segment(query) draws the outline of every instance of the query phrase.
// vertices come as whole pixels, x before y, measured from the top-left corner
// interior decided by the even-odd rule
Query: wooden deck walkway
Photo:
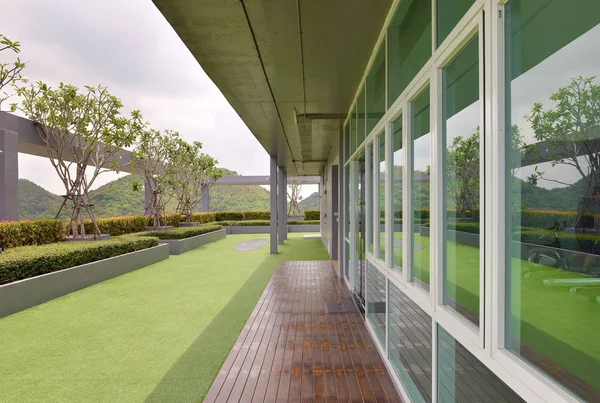
[[[328,401],[345,402],[401,402],[399,397],[359,313],[325,314],[325,304],[330,301],[343,302],[351,301],[350,293],[335,274],[332,263],[328,261],[297,261],[282,263],[272,277],[208,393],[204,402],[324,402]]]

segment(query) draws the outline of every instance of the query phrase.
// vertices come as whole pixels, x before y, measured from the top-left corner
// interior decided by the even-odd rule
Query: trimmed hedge
[[[419,216],[421,218],[419,219],[428,220],[430,219],[430,210],[428,209],[417,209],[419,210],[415,210],[415,216]],[[403,218],[403,211],[401,210],[394,210],[393,214],[395,219],[399,219]],[[380,217],[383,218],[385,217]]]
[[[480,233],[480,224],[476,222],[451,222],[447,223],[447,230],[453,230],[459,232],[464,232],[478,234]]]
[[[243,212],[242,214],[244,215],[244,220],[270,220],[270,212],[268,211],[251,211],[247,212]]]
[[[89,263],[159,245],[158,239],[154,237],[142,237],[135,235],[125,235],[101,241],[70,242],[47,245],[33,246],[26,246],[10,249],[0,255],[0,284],[4,284]]]
[[[523,228],[522,230],[513,233],[513,240],[544,246],[549,246],[567,250],[575,251],[593,254],[598,254],[599,250],[597,244],[600,240],[600,236],[595,234],[579,234],[560,231],[556,232],[558,243],[556,243],[555,232],[541,229],[531,228]]]
[[[216,221],[240,221],[244,220],[244,213],[240,212],[217,212],[216,215]]]
[[[160,222],[161,220],[161,226],[168,226],[179,227],[179,225],[182,220],[182,219],[181,215],[177,214],[166,214],[166,216],[165,217],[161,217]],[[150,216],[147,217],[147,226],[149,227],[153,227],[154,225],[154,217]]]
[[[211,223],[216,221],[216,214],[214,213],[203,212],[201,213],[196,213],[192,214],[191,219],[192,222],[198,222],[202,224]],[[185,217],[181,217],[181,222],[185,221]]]
[[[520,219],[520,225],[525,227],[546,228],[551,228],[558,222],[560,226],[573,227],[579,213],[576,212],[552,211],[548,210],[524,210],[513,212],[513,222],[518,222]],[[593,228],[594,222],[594,217],[592,213],[584,214],[583,227]]]
[[[320,220],[320,211],[318,210],[305,210],[304,213],[304,219],[307,220]]]
[[[21,246],[40,245],[53,243],[65,240],[65,228],[63,222],[59,220],[38,220],[34,221],[0,222],[0,249],[7,249]]]
[[[317,220],[290,220],[286,223],[289,225],[319,225],[321,221]]]
[[[211,224],[194,227],[184,228],[179,228],[170,230],[160,231],[152,231],[139,234],[140,236],[147,237],[157,237],[160,239],[168,239],[170,240],[183,239],[212,232],[222,229],[222,225]]]
[[[268,220],[249,220],[247,221],[222,221],[218,222],[219,225],[226,226],[266,226],[270,225],[270,221]]]
[[[97,218],[97,224],[102,234],[108,234],[112,236],[117,236],[139,232],[144,231],[148,221],[146,216],[125,216],[123,217],[101,218]],[[93,229],[91,221],[85,221],[85,230],[86,234],[93,234]]]

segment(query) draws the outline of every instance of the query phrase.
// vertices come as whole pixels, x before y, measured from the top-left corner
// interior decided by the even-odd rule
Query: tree
[[[153,217],[153,226],[156,228],[161,225],[161,217],[165,223],[165,207],[171,197],[168,190],[172,188],[174,181],[173,176],[174,172],[169,166],[170,162],[170,158],[173,154],[180,139],[179,134],[171,130],[165,130],[164,136],[159,130],[151,129],[143,129],[137,139],[133,152],[133,164],[141,175],[145,177],[145,189],[150,195],[150,199],[145,209],[145,215]]]
[[[455,137],[446,155],[446,194],[454,203],[456,210],[456,215],[464,217],[466,211],[475,209],[479,204],[480,170],[480,130],[478,126],[471,136],[467,138],[460,136]]]
[[[56,90],[42,82],[19,88],[18,93],[22,100],[21,109],[29,119],[35,123],[40,137],[46,145],[49,160],[63,183],[65,191],[64,200],[57,217],[65,205],[70,205],[71,209],[67,211],[70,219],[70,230],[73,237],[85,237],[84,214],[91,218],[94,234],[100,235],[90,199],[89,192],[99,175],[108,171],[119,171],[122,165],[120,161],[123,149],[132,145],[143,127],[140,111],[133,111],[129,117],[121,115],[122,102],[109,93],[106,87],[101,86],[93,87],[87,85],[82,93],[77,87],[61,83]]]
[[[541,143],[534,147],[535,159],[541,163],[548,162],[553,167],[557,165],[565,165],[574,168],[583,180],[569,183],[560,180],[548,178],[544,172],[535,167],[535,173],[528,178],[530,183],[537,183],[538,179],[568,186],[577,191],[582,195],[577,218],[574,225],[577,228],[583,226],[584,214],[591,204],[597,203],[598,195],[600,191],[600,85],[594,83],[595,77],[584,78],[580,76],[571,80],[570,84],[558,90],[551,95],[550,100],[555,103],[555,109],[545,109],[542,103],[535,103],[529,118],[536,140]],[[596,222],[595,227],[600,230],[600,223]]]
[[[300,196],[300,192],[302,188],[302,182],[295,177],[288,189],[288,201],[289,199],[288,214],[290,216],[300,216],[301,214],[299,203],[302,199],[302,196]]]
[[[25,66],[25,64],[18,57],[13,62],[4,62],[0,61],[0,110],[2,110],[2,103],[10,97],[8,93],[4,92],[4,88],[8,86],[13,86],[20,82],[25,82],[27,81],[20,75]],[[17,54],[20,53],[20,43],[12,41],[0,33],[0,53],[6,51],[12,52]],[[11,109],[15,110],[17,106],[13,105]]]
[[[201,142],[194,142],[190,145],[182,139],[178,139],[177,143],[173,149],[170,158],[170,165],[169,169],[173,171],[173,194],[177,201],[176,213],[186,216],[186,222],[190,222],[192,214],[200,201],[208,192],[217,179],[222,178],[222,171],[217,168],[218,161],[208,155],[201,152],[202,146]]]

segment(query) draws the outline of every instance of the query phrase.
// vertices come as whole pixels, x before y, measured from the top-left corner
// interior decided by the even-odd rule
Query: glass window
[[[350,229],[350,208],[349,210],[350,202],[350,188],[351,184],[350,177],[350,163],[344,167],[344,201],[345,199],[344,207],[345,233],[345,237],[349,239]]]
[[[367,77],[367,129],[366,133],[369,134],[385,113],[385,40],[379,48],[372,66]]]
[[[507,131],[506,142],[507,187],[506,191],[507,255],[506,345],[510,349],[585,401],[600,401],[600,268],[600,54],[597,50],[600,44],[600,2],[593,0],[570,1],[566,0],[511,0],[505,10]]]
[[[347,162],[349,160],[350,152],[350,125],[348,122],[344,127],[343,133],[344,133],[343,143],[344,147],[344,150],[343,163]]]
[[[373,172],[376,171],[376,160],[373,156],[373,145],[366,146],[366,177],[365,181],[366,185],[366,197],[365,201],[366,207],[366,241],[370,252],[374,254],[374,239],[373,234],[374,230],[373,215],[374,210],[373,201],[373,191],[374,183]]]
[[[431,317],[396,287],[393,283],[389,282],[389,325],[388,356],[393,368],[413,402],[432,402],[432,322]]]
[[[363,86],[359,94],[357,104],[357,113],[358,117],[357,122],[357,147],[359,147],[365,139],[366,135],[365,134],[366,122],[365,99],[365,87]]]
[[[495,375],[483,364],[439,325],[437,329],[438,344],[438,402],[456,402],[460,403],[481,402],[525,402],[518,395]]]
[[[393,218],[393,239],[392,243],[393,249],[393,268],[401,272],[403,263],[402,258],[402,205],[403,201],[402,188],[402,180],[404,159],[404,155],[402,133],[402,116],[399,116],[393,123],[392,129],[393,151],[393,167],[392,178]]]
[[[402,0],[399,4],[393,19],[388,28],[388,105],[392,104],[400,95],[429,59],[432,53],[432,17],[431,0]]]
[[[385,176],[386,172],[385,163],[385,134],[381,133],[378,137],[379,143],[379,163],[377,167],[379,173],[377,177],[378,179],[378,204],[380,223],[379,229],[380,245],[378,258],[385,261],[385,252],[386,248],[385,241],[385,195],[386,191]]]
[[[411,193],[413,209],[413,232],[411,241],[412,253],[412,277],[416,284],[425,290],[429,291],[430,265],[429,212],[430,204],[430,177],[431,155],[430,110],[430,91],[428,86],[412,103],[412,125],[411,129],[412,145],[412,159],[411,176],[412,186]]]
[[[357,117],[356,110],[356,105],[354,105],[352,109],[351,115],[350,118],[350,154],[352,154],[356,151],[357,147],[357,126],[356,121]]]
[[[442,170],[444,177],[445,232],[444,267],[444,303],[464,316],[475,324],[479,324],[480,250],[482,239],[479,222],[480,198],[480,125],[481,103],[479,99],[479,65],[478,36],[475,36],[465,47],[443,70],[443,151],[444,165]]]
[[[351,263],[350,258],[350,245],[348,241],[345,241],[345,247],[344,251],[345,257],[345,263],[344,274],[347,280],[351,279],[350,278],[349,275],[349,271]]]
[[[367,297],[366,316],[373,328],[379,342],[385,349],[386,337],[386,279],[373,264],[367,261]]]
[[[442,43],[470,8],[475,2],[475,0],[454,0],[450,1],[446,0],[437,0],[437,43],[439,47]]]

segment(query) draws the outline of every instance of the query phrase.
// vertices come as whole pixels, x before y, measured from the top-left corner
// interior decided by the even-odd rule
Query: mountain
[[[318,192],[315,192],[311,194],[311,195],[304,199],[299,202],[299,206],[301,211],[303,212],[306,210],[320,210],[320,197]]]
[[[110,182],[90,192],[94,206],[94,212],[97,217],[108,217],[128,215],[144,215],[144,191],[133,192],[133,181],[143,182],[141,178],[137,178],[133,175],[128,175]],[[210,195],[210,211],[254,211],[269,210],[269,191],[259,185],[230,186],[216,185],[211,188]],[[62,198],[25,179],[19,179],[19,185],[20,219],[54,218],[62,202]],[[167,212],[173,212],[176,207],[176,202],[173,198],[167,205]],[[224,169],[224,175],[238,175],[236,172]],[[66,217],[64,211],[60,217]]]

